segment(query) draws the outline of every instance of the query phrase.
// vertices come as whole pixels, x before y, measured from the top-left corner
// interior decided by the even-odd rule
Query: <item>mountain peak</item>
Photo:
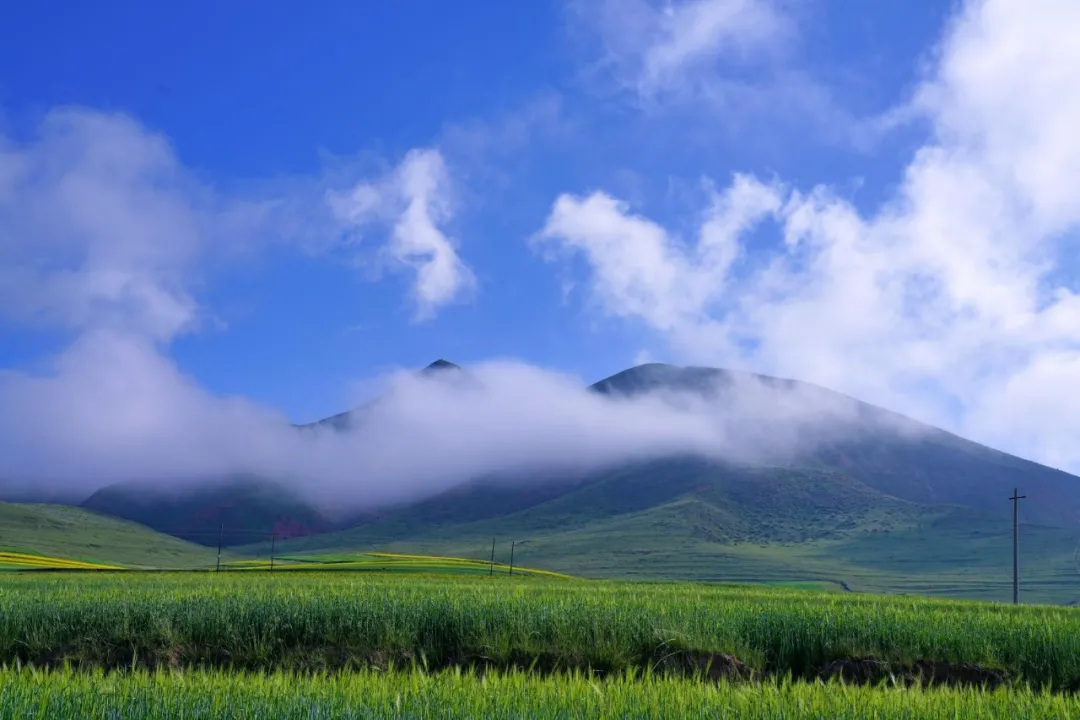
[[[592,385],[591,391],[612,395],[633,395],[663,388],[697,391],[708,389],[712,384],[729,376],[729,372],[722,369],[698,367],[685,367],[662,363],[645,363],[619,372]]]
[[[440,358],[425,367],[421,372],[425,374],[450,370],[461,370],[460,366],[446,360]]]

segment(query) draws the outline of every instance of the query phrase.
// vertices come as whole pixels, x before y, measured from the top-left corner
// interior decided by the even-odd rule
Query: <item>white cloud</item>
[[[737,238],[743,230],[763,216],[778,209],[780,201],[776,190],[765,187],[748,178],[739,177],[727,192],[716,196],[713,204],[704,215],[696,243],[691,249],[669,235],[659,225],[630,213],[627,205],[601,192],[582,198],[563,196],[557,200],[540,238],[560,239],[563,244],[584,253],[593,267],[596,288],[606,310],[619,316],[641,316],[656,328],[668,331],[678,328],[701,313],[722,289],[729,271],[741,253]]]
[[[991,0],[968,3],[946,32],[935,70],[916,93],[912,108],[930,120],[933,135],[913,157],[893,198],[868,213],[820,187],[807,194],[740,176],[728,191],[722,238],[711,254],[706,238],[712,220],[702,220],[700,238],[691,246],[601,192],[585,198],[562,196],[555,203],[544,232],[549,242],[580,251],[591,266],[594,297],[611,314],[636,316],[666,335],[681,358],[745,366],[810,380],[906,410],[1011,450],[1075,469],[1080,468],[1080,411],[1068,388],[1080,386],[1080,273],[1074,259],[1080,214],[1080,133],[1080,49],[1071,32],[1080,22],[1080,4],[1065,0],[1029,3]],[[778,250],[761,250],[765,219],[776,223],[784,241]],[[752,253],[755,263],[730,272],[730,261],[741,253]]]
[[[185,289],[187,276],[213,233],[211,218],[218,212],[211,195],[188,176],[163,138],[143,130],[127,117],[74,110],[52,112],[42,124],[36,138],[24,147],[0,145],[0,296],[0,311],[22,321],[42,322],[80,330],[99,326],[122,327],[165,340],[197,323],[197,305]]]
[[[650,42],[645,43],[641,59],[640,87],[647,93],[667,85],[680,75],[701,66],[707,67],[722,56],[746,59],[764,51],[769,51],[790,37],[792,29],[787,20],[769,0],[695,0],[691,2],[666,5],[662,11]]]
[[[752,63],[776,54],[794,34],[793,25],[772,0],[684,0],[659,4],[645,0],[603,0],[599,2],[572,3],[571,8],[576,20],[595,29],[603,46],[601,62],[617,82],[647,100],[666,93],[696,93],[711,86],[718,78],[716,72],[717,62]]]
[[[453,215],[452,183],[442,156],[438,150],[411,150],[393,171],[373,182],[363,181],[346,191],[330,190],[326,199],[333,212],[342,223],[359,230],[372,223],[389,226],[390,238],[383,251],[385,256],[395,263],[409,267],[416,273],[412,291],[417,304],[417,319],[429,318],[441,306],[460,299],[475,287],[475,276],[457,254],[454,241],[440,229]]]

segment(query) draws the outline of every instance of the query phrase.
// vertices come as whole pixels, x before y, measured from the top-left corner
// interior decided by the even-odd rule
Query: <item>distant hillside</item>
[[[208,481],[192,486],[171,487],[147,483],[128,483],[109,486],[96,492],[81,504],[87,509],[140,523],[161,532],[208,546],[216,546],[221,532],[223,545],[228,546],[261,541],[275,535],[282,539],[327,531],[334,526],[323,514],[307,503],[294,491],[281,484],[258,478],[242,476],[214,482]]]
[[[854,431],[815,445],[811,452],[796,459],[797,466],[825,468],[844,474],[887,495],[912,502],[933,505],[961,505],[1004,515],[1011,511],[1007,498],[1015,487],[1023,488],[1029,498],[1024,508],[1024,519],[1048,525],[1080,525],[1080,477],[997,451],[892,412],[819,387],[793,381],[710,368],[650,364],[629,369],[592,385],[591,390],[605,394],[634,395],[662,388],[711,393],[722,407],[725,395],[739,378],[751,378],[781,393],[798,388],[809,388],[825,402],[853,403],[860,424]]]
[[[216,551],[150,529],[144,526],[74,507],[38,504],[17,504],[0,502],[0,548],[9,551],[28,552],[87,561],[128,566],[162,568],[211,568],[216,560]]]
[[[323,512],[311,505],[286,484],[252,476],[196,481],[178,478],[176,483],[122,483],[102,488],[81,502],[81,506],[91,510],[140,523],[159,531],[208,546],[216,546],[220,531],[224,547],[256,542],[275,536],[280,540],[331,530],[336,526]],[[348,429],[381,400],[377,399],[361,407],[298,427],[300,431],[322,428]],[[424,375],[461,370],[456,364],[439,359],[419,372]]]
[[[815,539],[845,537],[852,529],[889,528],[909,525],[925,513],[924,507],[886,496],[843,473],[819,469],[772,467],[751,467],[712,463],[692,457],[638,464],[561,483],[551,482],[509,486],[495,482],[473,483],[419,503],[373,514],[350,528],[291,541],[283,546],[298,551],[351,547],[412,540],[423,537],[457,537],[495,534],[522,537],[561,532],[683,501],[688,520],[708,518],[696,528],[701,537],[718,542],[800,542]]]

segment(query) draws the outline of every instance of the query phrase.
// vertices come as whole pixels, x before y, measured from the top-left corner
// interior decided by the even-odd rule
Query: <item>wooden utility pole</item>
[[[493,575],[493,567],[495,548],[495,538],[493,538],[492,546],[491,555],[489,566],[489,577]]]
[[[276,543],[276,530],[272,536],[272,543],[270,561],[270,572],[272,572],[274,568],[274,558]]]
[[[517,541],[512,541],[512,546],[510,560],[509,574],[511,577],[513,573],[514,561],[514,549]]]
[[[1013,603],[1018,605],[1019,591],[1019,580],[1018,567],[1019,563],[1018,544],[1018,500],[1027,498],[1024,496],[1018,496],[1018,488],[1014,488],[1013,496],[1009,498],[1013,504]]]
[[[218,542],[217,559],[215,572],[220,572],[220,561],[222,546],[223,526],[223,522],[219,527],[219,535]]]

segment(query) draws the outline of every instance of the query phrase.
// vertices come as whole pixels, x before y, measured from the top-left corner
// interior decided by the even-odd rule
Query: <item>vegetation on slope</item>
[[[27,553],[99,564],[139,567],[194,568],[214,566],[216,551],[156,532],[144,526],[75,507],[48,505],[0,503],[0,550],[17,553]]]
[[[161,532],[199,544],[217,547],[219,535],[225,547],[269,539],[274,535],[281,539],[329,530],[333,525],[323,514],[303,500],[298,493],[282,484],[248,476],[238,476],[214,482],[206,482],[193,486],[164,487],[147,483],[126,483],[109,486],[96,492],[81,504],[87,509],[140,523]]]
[[[738,383],[753,382],[775,390],[778,396],[793,389],[819,396],[823,402],[852,404],[860,421],[853,431],[816,444],[813,451],[797,460],[800,467],[829,467],[889,496],[921,504],[965,506],[1007,516],[1008,507],[1004,500],[1014,487],[1024,487],[1030,497],[1024,515],[1030,521],[1050,525],[1080,525],[1080,495],[1076,476],[995,450],[892,412],[807,383],[715,368],[673,366],[653,363],[631,368],[592,385],[591,390],[609,395],[632,396],[661,389],[691,392],[715,398],[722,407],[727,392]]]

